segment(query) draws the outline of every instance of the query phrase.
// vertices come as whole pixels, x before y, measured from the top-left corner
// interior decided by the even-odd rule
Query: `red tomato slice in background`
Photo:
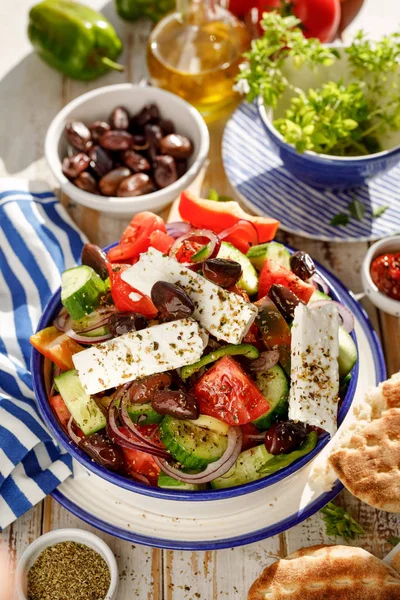
[[[259,288],[258,297],[260,299],[268,295],[270,288],[273,284],[279,284],[283,285],[289,289],[301,300],[307,304],[315,290],[313,285],[302,280],[291,271],[280,265],[268,259],[266,259],[259,278]]]
[[[272,10],[281,10],[282,14],[293,14],[301,20],[303,32],[306,38],[314,37],[318,38],[322,42],[329,42],[334,39],[339,28],[341,16],[341,5],[340,0],[293,0],[289,1],[273,0],[259,0],[259,14],[261,19],[262,13]]]
[[[71,414],[64,401],[61,395],[57,395],[49,397],[49,403],[59,422],[62,427],[66,430]]]
[[[195,384],[193,391],[199,403],[200,413],[214,417],[223,421],[230,425],[243,425],[256,419],[267,412],[269,408],[269,404],[256,385],[247,375],[237,361],[229,356],[225,356],[216,362]]]
[[[125,264],[107,264],[110,278],[111,288],[111,294],[115,305],[118,311],[125,312],[137,312],[149,318],[153,318],[159,313],[149,297],[144,295],[121,279],[121,274],[132,265]],[[134,293],[134,298],[129,297]]]
[[[129,474],[130,474],[134,477],[136,473],[140,475],[144,475],[152,485],[156,486],[160,469],[150,454],[138,450],[134,450],[121,447],[125,458],[125,466]],[[148,427],[144,426],[142,427],[138,427],[139,432],[145,435],[153,430],[153,426]],[[130,433],[128,428],[121,426],[120,431],[126,436],[132,438],[132,441],[135,441],[134,436]]]
[[[140,254],[147,251],[149,247],[151,234],[157,230],[166,234],[166,228],[164,220],[160,217],[150,212],[141,212],[134,216],[132,220],[124,232],[118,245],[108,251],[107,256],[111,262],[125,262],[134,260],[138,258]]]

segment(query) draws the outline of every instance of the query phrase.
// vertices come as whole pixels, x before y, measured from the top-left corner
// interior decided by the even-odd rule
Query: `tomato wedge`
[[[49,398],[49,403],[59,422],[62,427],[66,430],[71,415],[70,412],[61,396],[62,395],[56,395]]]
[[[156,230],[151,233],[149,243],[149,247],[152,247],[158,250],[164,254],[168,254],[171,248],[175,241],[172,237],[160,230]]]
[[[151,236],[156,230],[166,234],[166,228],[164,220],[160,217],[151,212],[145,211],[135,215],[128,226],[123,233],[119,244],[108,251],[107,256],[108,260],[118,263],[132,261],[138,258],[140,254],[147,251],[150,245]]]
[[[58,366],[63,371],[74,369],[74,365],[72,359],[73,355],[85,349],[65,334],[61,332],[55,327],[51,326],[39,331],[30,337],[30,342],[40,353],[48,358]]]
[[[121,446],[124,456],[125,462],[125,466],[129,474],[134,478],[136,474],[143,475],[147,478],[151,485],[157,485],[158,477],[160,469],[150,454],[138,450],[128,449]],[[136,440],[127,427],[120,427],[119,429],[125,436],[130,437],[134,441]],[[149,427],[145,426],[137,428],[139,432],[145,435],[149,432]],[[151,431],[154,426],[150,426]]]
[[[258,236],[258,243],[262,243],[273,239],[280,222],[272,218],[254,216],[244,211],[237,202],[233,201],[223,202],[201,199],[186,190],[181,193],[180,200],[179,209],[181,217],[186,221],[190,222],[195,228],[205,228],[210,229],[216,233],[220,233],[227,228],[235,225],[241,220],[249,221],[256,229]]]
[[[283,285],[289,289],[301,300],[307,304],[315,290],[313,285],[302,280],[291,271],[269,259],[266,259],[259,278],[259,290],[258,297],[261,298],[268,295],[270,288],[273,284],[279,284]]]
[[[270,405],[257,386],[237,362],[231,356],[224,356],[213,365],[196,383],[193,390],[195,396],[198,400],[201,414],[212,416],[225,422],[230,425],[243,425],[256,419],[267,412]]]
[[[154,318],[158,312],[156,308],[149,297],[144,295],[121,279],[121,274],[132,265],[126,264],[107,264],[111,286],[111,294],[115,305],[118,311],[125,312],[137,312],[149,318]]]

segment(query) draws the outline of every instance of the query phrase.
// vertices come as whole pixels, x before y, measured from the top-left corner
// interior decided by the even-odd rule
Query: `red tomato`
[[[221,240],[230,243],[246,255],[251,246],[257,245],[259,241],[257,231],[254,225],[248,221],[240,220],[240,221],[228,229],[221,233]]]
[[[243,425],[256,419],[267,412],[269,408],[269,404],[256,385],[247,375],[239,364],[231,356],[225,356],[216,362],[197,382],[194,387],[194,394],[199,403],[200,413],[214,417],[232,425]]]
[[[149,247],[151,234],[156,231],[160,231],[166,234],[166,229],[165,224],[162,218],[150,212],[143,212],[135,215],[130,223],[124,232],[118,245],[108,251],[107,257],[112,262],[124,262],[137,259],[141,253],[146,252]]]
[[[30,338],[30,342],[40,353],[48,358],[56,364],[63,371],[74,369],[72,358],[73,355],[85,349],[65,334],[61,332],[52,326],[53,327],[48,327],[34,334]]]
[[[114,303],[118,311],[125,312],[137,312],[149,318],[154,318],[157,314],[157,310],[149,297],[144,295],[124,281],[122,280],[121,275],[131,265],[123,264],[109,264],[107,265],[110,278],[111,288],[111,292]],[[133,294],[134,298],[129,297]]]
[[[276,9],[281,9],[282,14],[293,14],[301,20],[303,32],[306,38],[314,37],[318,38],[323,42],[327,42],[332,41],[335,37],[339,27],[341,15],[341,11],[340,0],[293,0],[289,1],[273,0],[259,0],[259,10],[260,18],[263,12]]]
[[[232,12],[235,16],[239,17],[243,17],[247,12],[253,8],[257,7],[257,0],[229,0],[228,7],[230,12]]]
[[[251,423],[247,423],[241,427],[243,439],[242,437],[242,451],[252,448],[263,443],[262,436],[257,428]]]
[[[186,221],[190,222],[194,227],[210,229],[216,233],[219,233],[243,220],[252,223],[257,231],[259,243],[269,241],[274,238],[276,232],[280,222],[271,218],[254,216],[246,213],[236,201],[218,202],[199,198],[187,190],[182,192],[180,198],[179,211],[182,218]]]
[[[154,248],[158,250],[164,254],[168,254],[171,248],[175,241],[172,237],[162,231],[158,230],[154,231],[150,234],[149,246]]]
[[[49,403],[59,422],[61,426],[65,429],[67,429],[67,425],[71,416],[70,412],[61,396],[62,395],[56,395],[49,398]]]
[[[122,448],[125,460],[125,465],[128,472],[130,474],[134,477],[136,473],[140,475],[144,475],[153,486],[157,485],[158,477],[160,469],[150,454],[137,450]],[[134,436],[131,434],[127,428],[121,426],[120,430],[123,434],[135,440]],[[145,435],[150,432],[150,431],[148,426],[138,427],[138,430]],[[150,429],[153,430],[151,425]]]
[[[307,304],[315,290],[313,285],[302,280],[291,271],[280,265],[268,259],[266,259],[259,278],[259,291],[258,296],[260,299],[268,295],[270,288],[273,284],[279,284],[283,285],[289,289],[301,300]]]

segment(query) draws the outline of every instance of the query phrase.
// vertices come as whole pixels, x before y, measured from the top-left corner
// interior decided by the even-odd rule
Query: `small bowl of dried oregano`
[[[18,564],[16,574],[16,588],[18,600],[115,600],[118,584],[118,569],[116,560],[114,555],[106,543],[97,536],[89,532],[77,529],[58,529],[41,536],[28,547],[23,554]]]

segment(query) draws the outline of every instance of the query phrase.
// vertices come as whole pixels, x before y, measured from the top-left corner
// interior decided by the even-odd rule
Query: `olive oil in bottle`
[[[243,60],[242,53],[249,47],[250,39],[247,28],[228,11],[212,2],[197,0],[191,0],[183,12],[175,12],[165,17],[155,28],[150,36],[147,51],[147,61],[152,83],[179,95],[196,107],[207,118],[232,103],[237,96],[233,89],[234,79]]]

